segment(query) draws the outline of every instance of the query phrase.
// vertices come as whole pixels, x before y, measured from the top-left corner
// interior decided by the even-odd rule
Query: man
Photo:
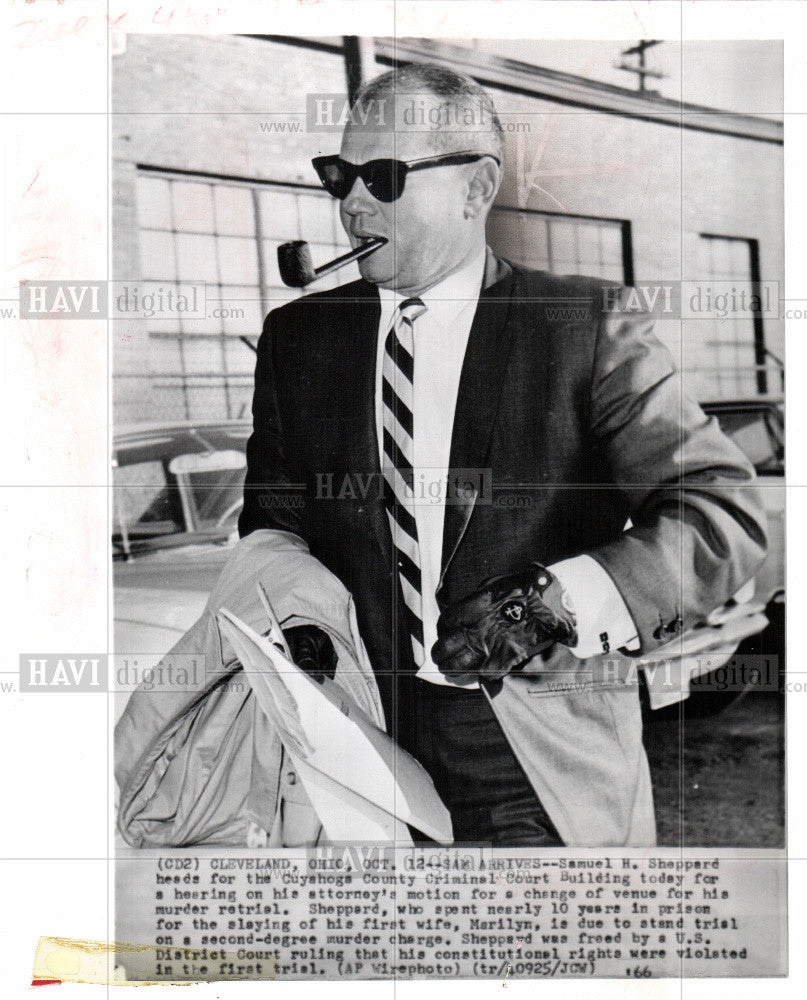
[[[426,766],[452,815],[456,840],[510,845],[652,844],[656,835],[637,688],[591,683],[552,695],[547,677],[592,678],[616,649],[645,654],[700,621],[752,577],[765,553],[765,531],[749,463],[682,392],[671,358],[651,332],[649,317],[604,310],[603,281],[532,272],[495,258],[485,244],[485,221],[503,176],[502,132],[489,95],[472,80],[436,66],[416,65],[384,74],[363,88],[344,133],[340,156],[314,160],[325,187],[340,200],[341,220],[354,246],[376,235],[389,241],[361,262],[361,281],[309,296],[269,313],[259,347],[241,534],[268,526],[298,533],[352,593],[392,734]],[[590,302],[589,319],[561,319],[558,304]],[[514,489],[530,503],[505,504]]]

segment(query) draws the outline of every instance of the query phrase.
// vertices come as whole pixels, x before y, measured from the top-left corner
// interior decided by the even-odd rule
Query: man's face
[[[340,204],[341,221],[354,248],[370,236],[384,236],[390,241],[359,263],[364,279],[380,286],[415,293],[426,289],[454,270],[467,258],[477,231],[464,217],[468,172],[468,165],[451,165],[416,171],[407,176],[403,195],[395,202],[383,203],[372,196],[359,177],[348,195]],[[342,158],[355,164],[381,158],[409,160],[438,155],[446,150],[434,146],[428,127],[407,128],[399,122],[395,129],[349,124],[344,133],[341,150]],[[469,136],[470,146],[459,139],[457,149],[473,149],[473,138]]]

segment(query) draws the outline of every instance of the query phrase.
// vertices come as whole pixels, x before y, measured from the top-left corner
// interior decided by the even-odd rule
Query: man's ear
[[[486,157],[473,166],[473,172],[470,177],[464,213],[466,218],[485,217],[498,191],[502,176],[501,168],[492,157]]]

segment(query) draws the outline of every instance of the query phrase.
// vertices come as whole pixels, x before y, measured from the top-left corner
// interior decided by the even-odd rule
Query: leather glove
[[[307,624],[286,627],[282,630],[293,660],[297,665],[321,683],[325,676],[333,680],[338,660],[332,641],[325,631],[314,625]]]
[[[536,563],[519,572],[486,580],[473,594],[447,607],[440,616],[437,625],[438,640],[432,648],[432,658],[442,673],[454,678],[470,674],[486,680],[497,680],[558,641],[569,646],[577,643],[576,621],[559,580],[542,565]]]

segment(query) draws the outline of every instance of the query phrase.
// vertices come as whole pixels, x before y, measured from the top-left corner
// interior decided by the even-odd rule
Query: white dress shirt
[[[467,264],[418,296],[428,308],[414,323],[413,435],[415,512],[420,558],[424,644],[428,658],[418,671],[418,677],[440,684],[456,684],[441,674],[429,655],[437,636],[436,626],[439,613],[436,596],[441,570],[446,487],[455,410],[463,361],[484,275],[485,247]],[[610,650],[636,641],[636,629],[624,601],[606,571],[590,556],[580,555],[549,567],[558,577],[576,611],[579,640],[572,652],[582,658],[603,652],[602,633],[607,633]],[[383,438],[382,368],[385,341],[397,307],[407,296],[392,290],[380,288],[381,310],[378,335],[375,389],[376,422],[380,461],[384,465]],[[478,687],[476,681],[466,686]]]

